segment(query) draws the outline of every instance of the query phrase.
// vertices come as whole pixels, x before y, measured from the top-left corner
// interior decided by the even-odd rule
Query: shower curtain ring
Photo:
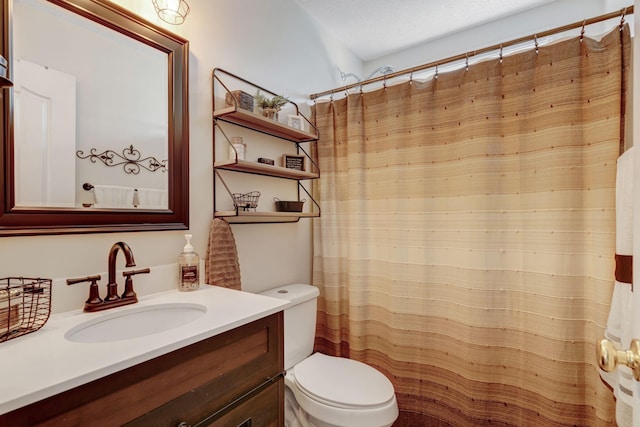
[[[580,43],[582,43],[584,38],[585,31],[586,19],[584,19],[582,25],[580,35],[580,40],[579,38]]]
[[[469,57],[468,53],[465,53],[465,71],[469,71]]]
[[[535,53],[538,54],[539,52],[539,42],[538,44],[537,34],[534,34]]]
[[[501,44],[500,43],[499,59],[500,63],[503,63],[503,45]]]
[[[439,67],[438,63],[436,63],[435,68],[435,74],[434,78],[437,79],[438,79],[439,74],[438,65]]]
[[[621,31],[625,23],[625,18],[627,7],[624,7],[621,12],[620,29]]]

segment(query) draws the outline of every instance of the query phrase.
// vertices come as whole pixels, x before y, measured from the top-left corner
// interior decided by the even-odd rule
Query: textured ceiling
[[[308,13],[363,61],[368,61],[456,31],[478,25],[532,8],[555,0],[296,0]]]

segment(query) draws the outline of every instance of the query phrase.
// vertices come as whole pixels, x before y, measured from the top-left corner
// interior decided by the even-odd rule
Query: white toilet
[[[390,427],[398,417],[398,407],[392,383],[381,373],[372,367],[360,362],[344,358],[329,356],[319,353],[312,354],[315,336],[318,289],[314,286],[302,284],[293,284],[265,291],[260,294],[290,301],[284,311],[285,383],[286,387],[285,418],[285,427]]]

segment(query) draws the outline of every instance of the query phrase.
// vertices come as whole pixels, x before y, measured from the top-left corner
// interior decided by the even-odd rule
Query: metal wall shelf
[[[300,181],[318,179],[321,175],[315,160],[299,145],[305,143],[312,143],[318,140],[318,131],[310,121],[300,113],[297,105],[289,101],[295,108],[296,114],[302,117],[314,132],[309,132],[295,128],[247,110],[240,108],[236,100],[236,105],[216,109],[216,84],[220,85],[225,91],[225,99],[227,94],[231,94],[231,90],[221,79],[222,74],[228,78],[275,96],[274,93],[219,68],[214,68],[213,73],[213,118],[214,126],[219,128],[219,122],[228,123],[294,143],[299,154],[302,152],[310,161],[310,171],[294,169],[239,159],[234,159],[215,161],[216,135],[216,128],[213,133],[214,171],[214,193],[218,181],[222,184],[229,195],[233,200],[233,194],[221,176],[219,170],[253,174],[272,177],[294,180],[298,182],[298,200],[300,200],[300,188],[308,196],[312,203],[312,212],[288,212],[243,210],[234,202],[235,210],[216,211],[216,198],[214,194],[214,217],[223,218],[230,223],[286,223],[297,222],[302,218],[312,218],[320,216],[320,207]],[[224,132],[220,130],[227,144],[232,145]]]

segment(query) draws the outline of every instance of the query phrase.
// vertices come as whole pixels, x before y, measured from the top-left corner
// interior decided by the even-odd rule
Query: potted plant
[[[285,104],[289,102],[288,99],[280,95],[277,95],[272,98],[268,98],[263,95],[258,91],[255,97],[256,102],[259,107],[262,108],[263,114],[266,117],[277,120],[277,113]]]

